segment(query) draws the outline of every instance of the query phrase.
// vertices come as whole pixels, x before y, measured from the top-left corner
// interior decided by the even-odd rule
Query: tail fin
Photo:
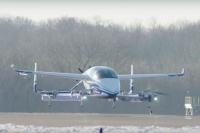
[[[130,79],[130,92],[128,93],[133,93],[134,89],[134,79]],[[131,65],[131,75],[133,75],[133,65]]]
[[[33,90],[36,94],[37,92],[37,86],[36,88],[37,84],[37,76],[38,75],[34,74],[34,77]],[[35,63],[35,66],[34,71],[37,71],[37,63]]]

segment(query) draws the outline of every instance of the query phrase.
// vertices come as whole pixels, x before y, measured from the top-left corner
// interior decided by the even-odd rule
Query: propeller
[[[44,91],[46,90],[37,89],[37,91],[41,91],[39,92]]]
[[[84,73],[84,69],[83,71],[82,69],[78,67],[77,69],[81,72],[79,73]],[[92,67],[90,66],[87,68],[90,69]]]
[[[77,67],[77,68],[80,72],[81,74],[84,73],[84,70],[80,69],[82,68]],[[92,67],[90,65],[88,69]],[[76,82],[80,80],[75,80]]]
[[[77,69],[81,72],[79,73],[83,73],[85,72],[78,67]]]
[[[151,92],[154,93],[161,95],[170,95],[165,93],[160,92]]]

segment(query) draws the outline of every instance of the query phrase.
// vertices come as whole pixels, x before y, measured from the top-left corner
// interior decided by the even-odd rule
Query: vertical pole
[[[130,79],[130,92],[128,93],[133,93],[134,89],[134,79]],[[131,75],[133,75],[133,65],[131,65]]]
[[[34,80],[33,87],[33,91],[37,93],[37,86],[36,88],[37,84],[37,76],[38,75],[34,74]],[[35,63],[35,67],[34,70],[36,73],[37,69],[37,63]]]
[[[189,91],[187,91],[188,95],[189,98]]]

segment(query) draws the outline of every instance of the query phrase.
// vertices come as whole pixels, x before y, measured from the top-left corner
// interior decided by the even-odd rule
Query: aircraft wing
[[[185,70],[183,67],[182,72],[183,73],[178,73],[164,74],[140,74],[126,75],[118,75],[119,79],[124,80],[128,79],[141,78],[147,78],[162,77],[170,77],[179,76],[183,76],[185,74]]]
[[[90,77],[86,74],[82,74],[66,73],[51,72],[39,71],[23,70],[19,70],[15,69],[14,65],[12,65],[10,66],[14,69],[13,70],[22,75],[34,75],[34,74],[38,75],[51,76],[55,76],[65,78],[71,79],[86,80],[90,80]]]

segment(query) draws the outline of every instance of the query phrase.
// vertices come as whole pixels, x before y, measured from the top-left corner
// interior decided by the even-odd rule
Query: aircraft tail
[[[34,74],[34,77],[33,90],[36,94],[37,92],[37,76],[38,75]],[[37,63],[35,63],[35,67],[34,70],[36,73],[37,69]]]
[[[133,93],[134,89],[134,79],[130,79],[130,92],[128,93]],[[131,65],[131,75],[133,75],[133,65]]]

